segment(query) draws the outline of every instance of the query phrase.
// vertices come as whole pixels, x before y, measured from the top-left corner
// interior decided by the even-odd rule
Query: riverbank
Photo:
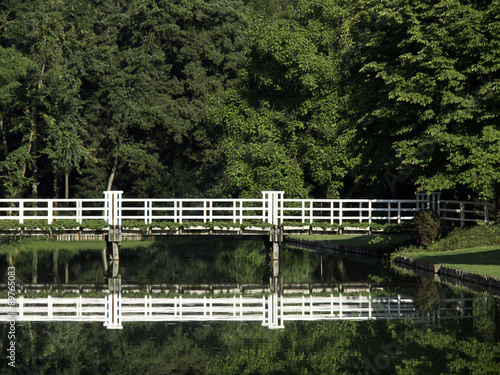
[[[421,275],[450,283],[454,285],[471,289],[482,291],[486,291],[493,294],[500,295],[500,246],[495,245],[491,246],[471,248],[467,249],[460,249],[443,252],[428,252],[418,253],[414,252],[393,254],[392,263],[405,270],[411,271]]]
[[[469,228],[457,229],[451,231],[428,247],[422,247],[410,246],[392,255],[392,263],[401,268],[456,285],[500,295],[500,225],[478,225]]]
[[[391,257],[392,264],[403,270],[413,272],[425,277],[449,283],[456,286],[478,291],[483,291],[500,296],[500,245],[478,246],[470,248],[452,250],[454,245],[487,244],[496,240],[497,226],[488,228],[474,228],[455,231],[448,236],[427,249],[414,247],[400,248],[410,242],[410,237],[401,235],[390,236],[366,235],[325,235],[317,236],[311,235],[305,236],[295,235],[286,237],[285,242],[290,245],[312,250],[324,252],[336,255],[345,255],[376,259],[380,259],[388,254],[393,253]],[[397,253],[393,252],[400,247]]]

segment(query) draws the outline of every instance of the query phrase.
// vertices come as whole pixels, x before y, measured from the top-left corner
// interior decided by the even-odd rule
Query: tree
[[[197,195],[201,154],[208,141],[204,124],[210,97],[223,93],[235,78],[243,46],[242,33],[245,25],[239,2],[222,0],[215,2],[192,0],[179,3],[165,0],[161,1],[135,1],[125,4],[106,3],[99,7],[95,19],[92,57],[84,79],[84,85],[92,89],[86,107],[88,115],[89,131],[98,164],[90,162],[85,172],[92,179],[96,168],[104,169],[108,177],[104,188],[125,187],[136,195],[154,195],[171,196],[177,194],[185,195],[187,191]]]
[[[87,152],[81,140],[83,129],[81,113],[80,82],[78,77],[81,60],[75,45],[77,33],[70,19],[71,12],[75,3],[69,4],[62,1],[55,0],[47,3],[43,1],[27,2],[13,2],[10,9],[13,13],[14,21],[7,25],[3,31],[3,43],[15,44],[16,48],[31,59],[34,67],[31,71],[23,93],[15,99],[27,108],[16,129],[30,158],[32,194],[35,198],[38,194],[38,187],[40,180],[47,173],[42,170],[40,177],[39,164],[51,166],[50,172],[53,176],[54,186],[53,194],[57,197],[57,174],[66,175],[66,198],[69,190],[68,174],[86,157]],[[48,186],[45,182],[42,186]]]
[[[4,194],[10,198],[19,197],[22,193],[24,188],[29,185],[29,179],[26,175],[27,166],[30,161],[30,155],[25,146],[21,145],[12,150],[8,135],[8,125],[10,125],[13,129],[20,113],[13,108],[17,103],[16,91],[22,85],[20,79],[25,77],[30,69],[33,67],[33,62],[24,56],[13,48],[4,48],[0,45],[0,131],[2,139],[3,153],[4,160],[0,161],[0,169],[2,172],[2,179]]]
[[[242,85],[223,102],[216,103],[212,116],[213,129],[218,138],[224,139],[220,153],[213,153],[219,158],[224,177],[218,188],[226,195],[259,195],[261,190],[285,190],[290,196],[303,197],[310,195],[325,197],[337,197],[352,160],[347,158],[346,142],[350,132],[343,132],[343,99],[339,89],[340,78],[338,52],[339,38],[344,12],[337,2],[333,1],[298,1],[295,7],[288,7],[275,17],[268,18],[256,14],[251,25],[247,67],[242,71]]]
[[[384,173],[394,194],[398,193],[396,183],[401,182],[420,191],[444,190],[462,192],[487,200],[493,198],[495,185],[500,181],[499,166],[500,160],[499,143],[500,129],[498,125],[499,46],[498,1],[477,3],[449,0],[436,3],[429,1],[414,1],[405,3],[365,1],[357,3],[348,26],[351,45],[346,48],[351,81],[350,106],[356,137],[357,150],[362,156],[366,168],[361,171],[367,180],[382,181]]]

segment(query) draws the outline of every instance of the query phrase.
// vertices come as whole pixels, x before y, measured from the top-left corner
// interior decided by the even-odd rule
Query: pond
[[[0,254],[2,292],[0,305],[2,365],[0,373],[53,374],[373,374],[497,373],[500,365],[500,310],[498,301],[491,296],[457,289],[431,280],[396,271],[381,260],[351,259],[282,246],[279,263],[268,258],[264,241],[190,237],[169,239],[161,242],[123,243],[119,262],[109,262],[98,249],[78,250],[74,249],[4,250]],[[8,282],[15,272],[16,303],[23,306],[23,315],[9,321]],[[111,295],[117,296],[102,315],[97,312],[101,302],[111,300]]]

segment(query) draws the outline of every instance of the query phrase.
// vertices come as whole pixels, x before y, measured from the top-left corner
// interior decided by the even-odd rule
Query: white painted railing
[[[293,220],[297,220],[303,223],[311,223],[314,221],[325,221],[331,224],[337,223],[341,225],[345,222],[355,222],[372,224],[372,222],[395,223],[399,223],[412,219],[418,209],[416,200],[381,200],[359,199],[284,199],[280,217],[281,221]]]
[[[0,299],[0,321],[56,321],[101,322],[109,329],[121,329],[124,322],[235,321],[259,321],[270,328],[283,328],[284,321],[322,320],[370,320],[407,319],[429,323],[431,318],[430,314],[422,313],[415,307],[413,298],[399,296],[345,295],[286,297],[275,293],[265,297],[236,296],[227,298],[200,297],[202,298],[184,297],[165,298],[148,296],[132,298],[114,294],[99,298],[78,297],[74,298],[59,297],[29,298],[21,296],[16,301],[14,308],[9,307],[10,299]],[[433,312],[433,319],[440,319],[450,317],[471,317],[471,310],[478,309],[470,302],[480,299],[466,298],[444,299]]]
[[[45,220],[51,223],[55,220],[62,219],[71,219],[81,223],[85,219],[107,219],[104,210],[106,199],[0,199],[0,220],[17,220],[21,224],[30,219]]]
[[[284,199],[284,192],[264,191],[261,199],[154,199],[122,198],[122,191],[106,191],[103,199],[0,199],[0,220],[16,220],[21,224],[30,219],[46,220],[50,224],[55,220],[68,219],[75,220],[79,223],[87,219],[102,219],[109,225],[122,225],[123,220],[134,220],[149,224],[159,221],[168,221],[178,223],[189,221],[211,222],[220,221],[239,223],[255,220],[276,225],[281,224],[286,221],[295,221],[306,224],[317,222],[342,225],[346,222],[372,224],[399,223],[413,219],[416,212],[422,209],[433,209],[445,220],[460,222],[462,226],[467,222],[489,222],[489,204],[482,202],[467,202],[440,200],[439,194],[427,195],[419,194],[416,199],[408,200],[362,199]]]

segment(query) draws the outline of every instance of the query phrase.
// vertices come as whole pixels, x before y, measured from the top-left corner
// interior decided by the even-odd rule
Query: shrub
[[[446,234],[446,236],[432,246],[432,251],[445,251],[464,248],[470,248],[479,246],[500,245],[500,225],[475,225],[468,228],[457,228]]]
[[[416,244],[420,246],[427,247],[433,244],[437,240],[441,237],[443,229],[443,222],[433,211],[429,210],[421,210],[416,214],[412,223],[412,227],[416,238]]]

